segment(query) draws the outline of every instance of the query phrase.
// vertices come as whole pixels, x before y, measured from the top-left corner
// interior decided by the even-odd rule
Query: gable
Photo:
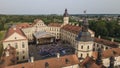
[[[15,32],[16,33],[14,33],[10,36],[3,41],[7,41],[18,40],[25,39],[27,38],[23,36]]]
[[[37,21],[34,25],[35,27],[39,27],[46,26],[42,20]]]

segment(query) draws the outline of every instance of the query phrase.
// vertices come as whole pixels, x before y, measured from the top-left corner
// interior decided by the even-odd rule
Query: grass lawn
[[[3,49],[3,47],[1,43],[0,44],[0,57],[1,57]]]
[[[0,31],[0,57],[1,56],[3,49],[2,42],[1,41],[4,37],[5,35],[5,31]]]
[[[4,38],[5,34],[5,31],[0,31],[0,41]]]

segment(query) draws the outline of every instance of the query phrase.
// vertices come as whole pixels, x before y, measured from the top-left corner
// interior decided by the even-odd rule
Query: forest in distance
[[[108,38],[106,39],[115,38],[116,41],[120,41],[120,15],[109,15],[111,16],[107,15],[89,15],[87,16],[88,20],[90,18],[93,20],[89,20],[89,28],[95,32],[96,36],[96,37],[100,35],[102,36],[100,37]],[[54,15],[0,15],[0,31],[6,31],[9,27],[11,24],[21,23],[26,22],[31,23],[36,19],[40,19],[44,21],[46,25],[47,24],[48,24],[52,22],[62,23],[63,21],[63,17],[62,15],[58,15],[52,14]],[[83,16],[84,18],[84,15],[78,16],[80,15],[70,15],[70,22],[73,23],[81,25],[82,22],[72,18],[72,16],[74,16],[78,17],[82,19]],[[107,18],[107,16],[111,18],[112,20],[109,21],[105,19],[103,21],[103,18]],[[94,20],[94,18],[97,18],[97,20]],[[113,18],[116,17],[116,19]]]

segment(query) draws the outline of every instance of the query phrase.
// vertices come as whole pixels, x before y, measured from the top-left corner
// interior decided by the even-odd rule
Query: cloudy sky
[[[69,12],[69,14],[82,14],[84,10],[87,10],[87,13],[90,14],[120,14],[120,0],[0,0],[0,14],[63,14],[65,8],[67,8]]]

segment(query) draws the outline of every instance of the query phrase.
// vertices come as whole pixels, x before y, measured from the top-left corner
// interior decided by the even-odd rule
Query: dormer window
[[[10,44],[7,45],[10,46]]]
[[[66,64],[68,64],[70,61],[67,59],[65,59]]]
[[[17,39],[17,37],[14,38]]]
[[[45,64],[45,68],[49,68],[49,65],[47,61]]]
[[[22,68],[24,68],[23,66]]]

